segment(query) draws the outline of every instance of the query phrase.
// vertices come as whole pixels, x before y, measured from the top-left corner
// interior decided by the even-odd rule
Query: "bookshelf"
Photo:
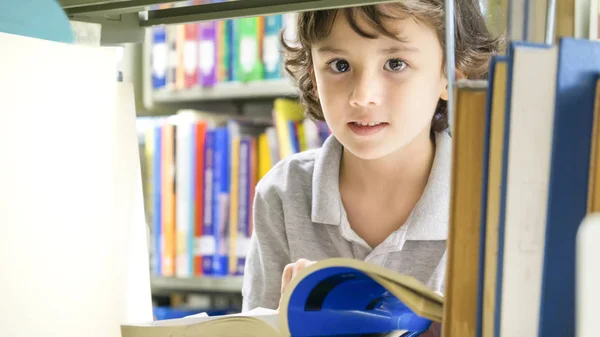
[[[291,97],[295,98],[298,96],[297,89],[286,79],[275,79],[271,80],[262,80],[245,83],[237,82],[225,82],[219,83],[213,87],[198,87],[181,90],[170,90],[162,89],[152,91],[152,98],[154,102],[163,104],[170,103],[195,102],[222,100],[232,100],[255,99],[279,97]]]
[[[138,16],[133,26],[130,19],[127,29],[139,30],[156,25],[225,19],[289,12],[390,2],[385,0],[274,0],[236,1],[161,10],[147,10],[150,5],[172,3],[176,1],[154,0],[106,1],[95,0],[63,1],[64,7],[71,18],[96,22],[108,15],[127,17]],[[281,80],[241,84],[243,83],[224,83],[210,89],[202,88],[195,88],[178,91],[157,90],[150,94],[154,102],[168,104],[187,102],[195,102],[237,100],[248,100],[256,98],[270,98],[276,96],[293,96],[297,94],[290,85]],[[549,44],[560,34],[554,32],[555,26],[554,18],[558,15],[558,24],[565,21],[561,10],[557,10],[557,2],[553,0],[544,1],[536,0],[527,3],[527,11],[521,11],[522,7],[514,7],[506,9],[506,0],[487,0],[498,6],[512,18],[511,22],[498,24],[503,27],[508,26],[508,37],[513,40],[521,40]],[[151,281],[153,292],[213,292],[240,293],[242,279],[238,277],[230,277],[220,278],[204,277],[185,279],[175,278],[153,277]],[[454,92],[455,81],[453,77],[454,63],[454,30],[451,24],[454,13],[454,1],[445,0],[446,12],[446,22],[449,28],[446,33],[447,72],[450,76],[449,91]],[[453,97],[450,96],[449,106],[450,124],[453,125]],[[529,27],[523,27],[524,22],[530,22]],[[125,26],[120,32],[126,31]]]
[[[189,278],[163,277],[153,276],[151,279],[151,286],[152,292],[157,294],[160,293],[183,292],[188,293],[230,293],[232,294],[241,293],[243,278],[238,276],[222,277],[201,277]]]
[[[58,0],[70,18],[84,21],[91,20],[95,22],[104,18],[112,16],[106,21],[107,25],[110,21],[119,21],[121,16],[137,16],[139,28],[162,24],[171,24],[254,16],[329,8],[344,7],[397,1],[395,0],[274,0],[230,1],[159,10],[148,10],[150,6],[165,4],[174,4],[182,1],[171,0]]]

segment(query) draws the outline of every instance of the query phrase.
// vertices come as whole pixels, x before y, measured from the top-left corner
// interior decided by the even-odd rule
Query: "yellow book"
[[[273,117],[277,133],[277,137],[279,142],[280,158],[281,159],[285,158],[293,153],[291,135],[289,128],[289,121],[300,121],[304,119],[304,112],[302,106],[299,101],[295,100],[279,98],[275,100],[274,104]]]
[[[500,208],[500,201],[502,182],[502,169],[504,145],[506,85],[508,65],[506,61],[497,60],[494,67],[491,113],[488,173],[486,227],[485,250],[482,325],[482,337],[493,337],[495,329],[496,287],[498,260],[498,240]]]
[[[230,206],[229,213],[230,211],[229,220],[229,250],[228,269],[230,274],[234,274],[236,273],[238,261],[237,254],[238,224],[238,209],[239,195],[238,191],[239,181],[240,136],[234,136],[231,141],[230,176]]]
[[[485,135],[486,101],[487,81],[470,81],[468,82],[458,82],[455,94],[455,120],[453,124],[453,139],[450,212],[450,222],[448,236],[448,255],[444,314],[443,337],[476,337],[476,328],[479,270],[480,225],[482,192]]]
[[[297,123],[296,125],[296,129],[300,151],[305,151],[308,149],[307,144],[304,125],[303,123]]]
[[[312,330],[310,334],[326,335],[334,329],[340,335],[357,335],[356,324],[338,324],[342,320],[348,321],[361,320],[368,322],[378,321],[377,325],[380,330],[382,324],[389,324],[383,333],[394,332],[393,336],[399,336],[403,333],[415,331],[405,329],[405,322],[410,320],[412,325],[417,320],[421,320],[422,326],[417,331],[428,328],[430,322],[442,322],[444,298],[414,278],[374,264],[350,258],[330,258],[318,262],[302,270],[291,282],[282,295],[278,312],[270,309],[258,308],[248,313],[210,317],[194,316],[178,319],[125,325],[121,326],[122,337],[144,337],[225,336],[288,337],[299,328]],[[416,314],[408,318],[405,310],[401,312],[392,309],[398,300]],[[317,324],[310,324],[311,315],[328,315]],[[362,326],[361,334],[378,333],[383,331],[374,331]],[[344,298],[333,305],[324,298]],[[362,310],[359,303],[363,303]]]
[[[259,135],[258,140],[258,179],[260,180],[271,169],[272,165],[271,161],[270,150],[268,142],[268,138],[266,132]]]
[[[592,150],[590,164],[589,191],[588,194],[588,213],[600,212],[600,80],[598,80],[597,84],[594,117],[592,139]]]

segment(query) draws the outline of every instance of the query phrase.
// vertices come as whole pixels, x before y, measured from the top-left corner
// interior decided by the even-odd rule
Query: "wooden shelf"
[[[286,97],[298,97],[297,89],[293,87],[288,79],[278,79],[276,80],[268,80],[244,83],[236,82],[226,82],[218,84],[213,87],[198,87],[182,90],[157,90],[152,93],[152,98],[155,103],[176,103],[224,100],[247,99]]]
[[[224,293],[241,293],[243,277],[239,276],[209,277],[179,278],[175,277],[161,277],[151,276],[151,286],[153,294],[161,293],[182,292],[191,292]]]

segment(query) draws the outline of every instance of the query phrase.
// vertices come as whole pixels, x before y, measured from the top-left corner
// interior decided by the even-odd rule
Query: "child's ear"
[[[441,93],[440,96],[441,99],[447,101],[449,93],[448,92],[448,80],[446,76],[444,79],[444,88]],[[457,69],[455,73],[455,79],[466,79],[466,77],[463,72]]]

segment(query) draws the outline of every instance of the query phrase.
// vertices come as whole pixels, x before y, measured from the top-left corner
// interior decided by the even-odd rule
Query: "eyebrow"
[[[405,46],[400,47],[396,46],[397,47],[393,47],[385,48],[380,50],[382,53],[389,54],[400,52],[419,52],[419,49],[415,47]],[[341,54],[348,53],[348,51],[344,49],[337,48],[329,46],[323,46],[318,49],[318,52],[323,53],[337,53]]]

